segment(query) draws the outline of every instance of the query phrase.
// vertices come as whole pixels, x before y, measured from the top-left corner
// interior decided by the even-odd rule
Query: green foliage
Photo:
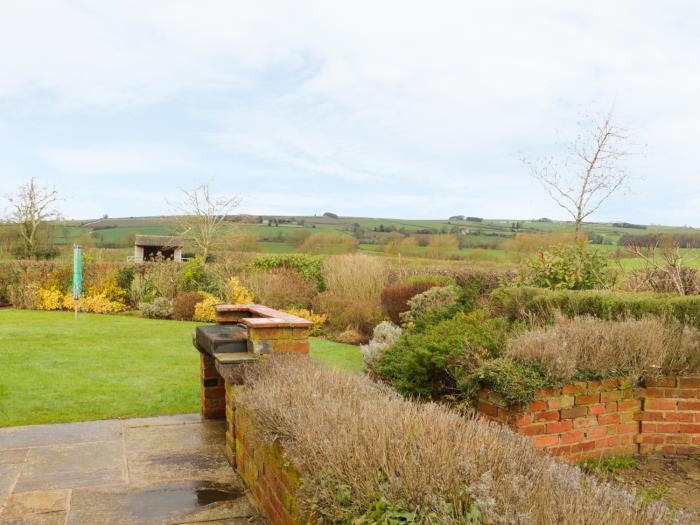
[[[608,260],[596,250],[588,248],[582,244],[572,245],[560,245],[551,247],[549,251],[541,252],[534,258],[527,263],[520,280],[525,285],[554,289],[563,289],[578,290],[604,288],[610,284],[610,278],[608,270]]]
[[[584,472],[591,473],[614,474],[622,470],[627,470],[636,467],[637,462],[632,456],[610,456],[599,459],[589,459],[579,462],[578,465]]]
[[[455,286],[435,287],[415,296],[408,302],[409,310],[399,315],[406,326],[415,332],[423,331],[443,320],[452,318],[459,312],[465,312],[473,310],[476,306],[479,286],[477,281],[470,281],[466,286],[460,287]]]
[[[325,288],[325,284],[322,272],[322,258],[319,256],[300,254],[266,254],[257,256],[250,265],[255,269],[266,271],[279,268],[288,268],[298,270],[302,275],[305,278],[316,282],[318,290],[322,292]]]
[[[196,292],[197,291],[209,291],[212,284],[212,277],[208,272],[204,261],[199,257],[195,257],[181,266],[180,273],[181,277],[180,282],[180,288],[184,291]]]
[[[508,406],[529,404],[533,399],[537,390],[550,386],[540,369],[533,365],[520,363],[508,358],[498,358],[486,362],[460,383],[460,387],[473,401],[481,386],[488,386],[502,397]]]
[[[500,319],[490,319],[482,309],[468,314],[461,312],[450,319],[444,320],[420,332],[404,335],[392,346],[386,350],[372,367],[373,372],[404,394],[431,399],[439,399],[445,396],[463,397],[459,383],[481,365],[483,361],[500,355],[504,350],[507,334],[507,323]]]
[[[550,322],[558,312],[570,318],[581,315],[588,315],[601,319],[609,320],[640,319],[647,316],[657,316],[674,320],[683,324],[700,328],[700,296],[680,296],[673,294],[659,294],[650,292],[640,293],[632,293],[608,291],[585,291],[551,290],[523,287],[504,287],[494,291],[491,296],[492,311],[497,315],[507,316],[510,320],[518,319],[531,321]]]
[[[639,499],[646,503],[663,500],[670,492],[669,488],[665,486],[660,485],[647,489],[638,490],[637,495]]]
[[[374,503],[370,509],[361,517],[353,522],[357,525],[390,525],[413,524],[417,523],[418,521],[416,512],[411,512],[400,509],[388,503],[383,499]]]

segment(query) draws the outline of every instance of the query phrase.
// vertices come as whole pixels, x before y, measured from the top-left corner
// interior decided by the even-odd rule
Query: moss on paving
[[[127,316],[110,316],[81,314],[76,322],[71,312],[46,312],[0,309],[0,426],[8,426],[115,418],[141,417],[195,412],[199,410],[198,354],[192,347],[191,334],[197,323],[188,322],[151,320]],[[311,357],[331,365],[354,370],[360,370],[362,358],[357,347],[312,338]]]

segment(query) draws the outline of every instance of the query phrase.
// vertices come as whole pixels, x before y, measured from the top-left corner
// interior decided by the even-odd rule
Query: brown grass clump
[[[699,351],[700,333],[695,329],[649,317],[638,320],[608,321],[586,316],[571,319],[559,318],[553,327],[538,328],[525,332],[510,342],[508,353],[510,357],[521,362],[540,365],[549,378],[556,381],[565,381],[578,376],[595,377],[628,376],[634,383],[643,377],[651,377],[697,369],[700,364],[700,355]]]
[[[327,257],[323,262],[323,274],[327,290],[317,297],[315,310],[328,314],[328,326],[335,331],[342,331],[349,328],[360,332],[365,340],[370,336],[373,328],[382,320],[383,314],[380,296],[387,280],[388,272],[383,259],[362,254],[350,254]]]
[[[279,268],[264,272],[247,272],[241,276],[241,284],[251,291],[256,296],[256,301],[276,309],[282,309],[292,306],[308,309],[317,293],[316,283],[303,277],[299,272],[293,269]]]
[[[303,479],[298,492],[302,510],[308,514],[310,523],[352,522],[381,500],[393,508],[417,513],[413,523],[454,525],[474,522],[487,523],[626,525],[676,523],[667,507],[657,502],[646,504],[624,490],[594,480],[575,467],[557,463],[530,446],[526,438],[513,434],[507,427],[479,419],[464,418],[440,404],[411,402],[361,376],[320,366],[301,356],[276,356],[250,370],[249,387],[241,396],[241,401],[264,440],[279,441],[287,459],[298,468]]]

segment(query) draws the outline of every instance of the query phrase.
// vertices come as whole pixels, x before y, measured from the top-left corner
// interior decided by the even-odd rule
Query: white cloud
[[[171,170],[181,170],[190,165],[190,161],[180,152],[162,147],[122,146],[118,147],[81,149],[71,148],[52,148],[43,152],[44,158],[50,165],[64,173],[76,175],[116,175],[162,173]]]
[[[164,104],[172,114],[203,106],[200,134],[215,141],[214,151],[276,165],[280,178],[293,171],[299,186],[336,180],[339,189],[324,189],[328,203],[359,210],[363,204],[342,198],[349,188],[357,195],[370,184],[417,199],[415,203],[382,201],[410,213],[466,205],[487,216],[497,212],[535,216],[558,213],[530,181],[524,181],[517,153],[543,151],[556,139],[555,127],[568,133],[580,109],[606,110],[613,103],[619,120],[635,130],[638,140],[649,144],[648,156],[631,164],[634,173],[646,176],[645,192],[669,196],[668,205],[679,211],[652,210],[636,196],[612,202],[604,213],[624,215],[625,208],[652,218],[686,216],[694,207],[687,196],[700,193],[696,139],[700,134],[700,68],[696,67],[700,38],[696,27],[700,6],[690,0],[667,3],[627,0],[617,2],[495,1],[491,2],[370,0],[341,3],[322,0],[235,2],[227,0],[176,0],[78,2],[28,0],[0,3],[0,109],[41,94],[41,103],[56,106],[65,120],[86,112]],[[196,179],[198,167],[176,146],[106,145],[87,148],[68,148],[58,139],[35,153],[64,173],[85,174],[161,173],[171,170],[191,170]],[[197,159],[208,157],[207,145],[193,146]],[[189,96],[187,108],[179,106],[178,96]],[[376,206],[374,197],[364,200],[365,209]],[[429,201],[442,198],[444,206]]]

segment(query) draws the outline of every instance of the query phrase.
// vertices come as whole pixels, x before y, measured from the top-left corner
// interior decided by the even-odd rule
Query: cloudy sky
[[[244,212],[310,214],[331,211],[344,215],[420,218],[465,214],[497,218],[566,217],[529,176],[519,159],[558,153],[557,143],[573,135],[579,114],[614,110],[617,121],[633,131],[636,143],[646,145],[646,154],[632,157],[625,166],[637,180],[629,193],[612,198],[595,217],[599,219],[700,226],[700,30],[700,5],[693,1],[406,1],[371,1],[95,0],[5,0],[0,3],[0,194],[4,196],[30,177],[60,190],[62,211],[71,218],[168,213],[167,199],[177,200],[178,189],[209,183],[218,194],[241,193]]]

